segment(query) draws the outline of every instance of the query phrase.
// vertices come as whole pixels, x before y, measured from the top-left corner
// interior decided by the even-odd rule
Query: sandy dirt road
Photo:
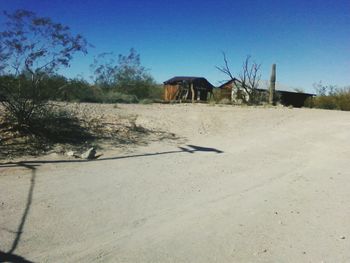
[[[191,105],[124,105],[116,110],[139,115],[137,122],[146,127],[175,133],[179,140],[153,142],[147,146],[134,147],[128,150],[109,150],[100,160],[88,162],[78,162],[57,158],[58,162],[40,162],[43,157],[22,166],[10,165],[0,165],[0,259],[17,262],[350,262],[350,113],[333,111],[278,108],[246,108],[225,106]],[[105,111],[111,112],[112,106],[105,105]]]

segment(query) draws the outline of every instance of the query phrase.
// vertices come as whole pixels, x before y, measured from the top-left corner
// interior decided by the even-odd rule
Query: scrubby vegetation
[[[314,85],[314,87],[317,93],[316,97],[308,99],[305,104],[306,107],[324,109],[337,110],[350,111],[350,87],[340,88],[335,87],[337,86],[329,85],[322,85],[322,83],[318,83]]]
[[[40,99],[41,102],[54,101],[81,102],[110,103],[149,103],[162,100],[163,94],[163,90],[162,85],[156,83],[151,75],[141,66],[139,56],[133,48],[128,56],[119,55],[121,62],[115,66],[115,71],[103,68],[109,65],[98,65],[99,69],[92,72],[93,84],[81,78],[77,78],[69,79],[56,73],[43,74],[36,87],[32,87],[31,75],[26,70],[17,75],[11,74],[2,74],[0,77],[0,84],[2,88],[0,92],[0,98],[4,101],[12,100],[19,103],[22,100],[28,101],[33,101],[31,97],[35,95],[36,100]],[[108,71],[110,80],[108,82],[103,78],[106,78],[106,72],[102,72],[103,70]],[[17,88],[21,85],[21,89]]]
[[[136,51],[135,49],[131,49],[129,54],[116,56],[112,53],[104,53],[95,57],[94,61],[90,66],[92,73],[91,77],[93,81],[92,87],[100,91],[99,95],[96,98],[96,102],[103,102],[112,103],[116,102],[133,103],[146,100],[150,101],[155,100],[159,100],[162,98],[163,90],[161,86],[157,84],[146,68],[141,65],[140,55]]]
[[[72,34],[69,28],[46,17],[39,17],[35,13],[24,10],[18,10],[12,13],[4,13],[6,21],[4,30],[0,34],[0,154],[8,157],[12,154],[31,154],[44,152],[58,144],[80,145],[94,141],[99,138],[111,138],[115,141],[132,141],[129,135],[142,130],[135,130],[136,124],[131,120],[131,125],[122,123],[118,120],[113,120],[112,126],[108,123],[101,124],[103,117],[98,117],[96,122],[87,122],[85,117],[79,116],[73,111],[64,110],[60,101],[75,102],[130,103],[150,103],[161,98],[162,90],[149,73],[141,64],[139,55],[133,48],[128,55],[119,55],[116,60],[103,61],[104,56],[100,56],[92,63],[92,83],[80,78],[69,79],[58,74],[59,70],[68,66],[76,53],[87,54],[88,42],[79,34]],[[104,128],[96,133],[96,127]],[[127,131],[122,135],[122,129]]]
[[[128,55],[120,55],[114,60],[113,53],[107,62],[105,54],[98,56],[91,65],[93,84],[81,79],[68,79],[57,74],[59,70],[68,66],[76,53],[87,54],[88,42],[79,34],[74,35],[67,26],[57,23],[46,17],[39,17],[35,13],[24,10],[18,10],[12,13],[4,13],[6,21],[5,30],[0,32],[0,101],[9,116],[20,126],[27,126],[31,124],[31,118],[43,111],[48,111],[49,101],[71,101],[112,103],[119,102],[132,103],[147,99],[149,100],[160,99],[161,90],[147,70],[141,65],[140,56],[133,48]]]
[[[48,100],[55,101],[78,102],[111,103],[140,103],[145,100],[152,102],[161,100],[163,95],[163,90],[162,86],[154,82],[149,84],[145,83],[139,85],[133,90],[126,87],[117,85],[110,87],[106,87],[90,83],[83,79],[79,78],[69,79],[63,76],[55,74],[53,75],[45,76],[40,84],[41,95],[47,102]],[[18,79],[12,76],[0,76],[0,82],[3,86],[7,82],[15,83]],[[22,81],[31,81],[24,76],[22,76]],[[0,90],[0,96],[6,97],[5,91],[1,94]]]
[[[92,105],[83,103],[55,103],[48,111],[32,116],[29,126],[24,126],[18,127],[17,123],[10,118],[4,115],[0,105],[0,160],[3,158],[13,158],[18,156],[27,155],[37,156],[51,151],[60,154],[64,154],[68,151],[74,151],[79,153],[93,146],[97,148],[107,146],[116,146],[121,147],[127,144],[145,143],[155,137],[159,138],[169,136],[159,131],[150,131],[137,124],[137,115],[131,115],[119,114],[119,110],[110,113],[113,109],[112,105],[108,106],[111,110],[107,110],[101,105],[96,104]]]
[[[30,126],[33,120],[48,110],[49,105],[48,100],[56,95],[46,88],[50,83],[50,76],[54,75],[60,68],[68,67],[73,56],[77,53],[87,54],[87,41],[79,34],[74,35],[67,26],[57,23],[46,17],[39,17],[35,13],[24,10],[18,10],[13,13],[4,13],[7,22],[5,31],[0,32],[0,84],[1,96],[0,101],[6,111],[8,116],[20,127],[24,128]],[[57,78],[55,82],[62,82],[62,78]]]

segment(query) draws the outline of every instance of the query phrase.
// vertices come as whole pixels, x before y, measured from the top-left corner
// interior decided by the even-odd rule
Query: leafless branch
[[[225,74],[232,80],[234,80],[235,79],[233,75],[229,66],[228,59],[227,61],[226,53],[224,52],[222,52],[224,63],[225,65],[220,67],[218,66],[215,67],[221,72]]]
[[[260,73],[261,64],[257,64],[256,62],[251,62],[251,57],[252,56],[248,55],[242,65],[242,70],[237,79],[234,77],[231,70],[229,66],[228,60],[225,53],[223,51],[224,66],[216,67],[218,70],[226,75],[232,80],[233,80],[235,85],[237,89],[241,89],[248,95],[246,101],[248,103],[254,100],[254,94],[258,88],[261,77]]]

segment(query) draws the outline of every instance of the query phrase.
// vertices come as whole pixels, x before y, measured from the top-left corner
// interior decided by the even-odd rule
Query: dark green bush
[[[127,85],[121,86],[115,86],[107,88],[102,87],[99,85],[93,85],[82,79],[68,79],[59,75],[55,75],[51,76],[46,76],[39,85],[40,100],[46,101],[51,100],[57,101],[80,102],[109,103],[137,103],[142,100],[147,100],[152,102],[161,100],[163,97],[163,87],[152,81],[148,82],[138,81],[132,82]],[[21,75],[20,80],[22,88],[20,93],[12,92],[17,96],[14,98],[16,102],[27,101],[29,95],[31,95],[30,80],[25,75]],[[19,80],[11,76],[0,76],[0,83],[3,87],[5,85],[11,89],[16,90]],[[5,95],[4,91],[0,88],[0,102]],[[18,110],[23,107],[18,106]]]
[[[138,98],[134,95],[124,94],[117,91],[109,90],[111,91],[103,92],[101,96],[100,98],[99,96],[99,101],[97,102],[106,103],[136,103],[138,102]]]
[[[339,91],[338,91],[336,96],[337,98],[337,103],[338,109],[345,111],[350,111],[350,89],[344,89]]]
[[[127,55],[120,55],[116,57],[113,53],[103,53],[94,58],[94,63],[90,66],[93,74],[92,78],[94,81],[94,86],[101,88],[103,91],[102,102],[121,102],[132,103],[146,99],[153,100],[158,100],[162,98],[163,88],[154,81],[153,77],[149,74],[148,69],[142,66],[140,56],[135,49],[131,49]]]
[[[324,109],[338,109],[337,105],[337,101],[336,96],[332,96],[334,95],[330,96],[319,96],[314,98],[314,107]]]
[[[154,101],[151,99],[143,99],[138,102],[141,104],[152,104]]]
[[[149,87],[149,96],[148,98],[153,100],[156,101],[162,100],[164,97],[164,90],[163,85],[155,84],[153,84],[153,85]]]

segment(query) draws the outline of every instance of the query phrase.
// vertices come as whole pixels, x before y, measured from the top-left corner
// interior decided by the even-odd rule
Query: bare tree
[[[216,67],[219,71],[223,73],[229,77],[229,79],[233,81],[238,91],[242,90],[243,92],[241,95],[245,103],[257,103],[258,93],[258,89],[261,78],[260,71],[261,65],[251,61],[251,56],[248,55],[242,65],[242,69],[240,73],[236,79],[230,68],[228,60],[225,53],[223,52],[224,65],[220,67]]]
[[[225,52],[222,52],[224,63],[224,65],[219,67],[220,66],[216,66],[217,69],[221,72],[228,76],[228,77],[231,78],[229,79],[234,81],[236,78],[234,77],[229,65],[229,63],[227,59],[226,54]]]
[[[69,66],[74,53],[78,52],[87,53],[87,41],[80,35],[75,35],[71,34],[69,27],[53,22],[50,18],[42,17],[38,17],[35,13],[24,10],[18,10],[13,13],[3,12],[6,20],[4,31],[0,32],[0,71],[1,77],[0,81],[1,95],[1,102],[7,110],[19,125],[25,125],[29,124],[31,117],[38,112],[43,111],[49,97],[45,92],[41,84],[44,78],[53,74],[60,68]]]

